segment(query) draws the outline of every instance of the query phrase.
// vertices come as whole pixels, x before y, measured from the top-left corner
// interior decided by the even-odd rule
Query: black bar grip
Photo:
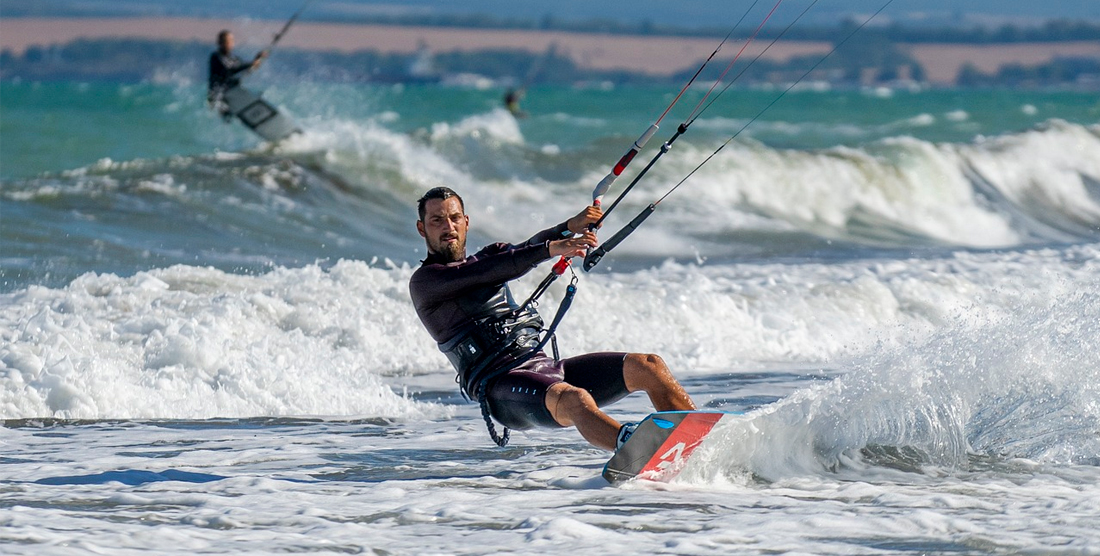
[[[589,272],[607,253],[613,249],[635,230],[639,225],[655,211],[656,205],[652,203],[640,213],[622,229],[621,229],[613,236],[587,255],[584,260],[583,269]]]

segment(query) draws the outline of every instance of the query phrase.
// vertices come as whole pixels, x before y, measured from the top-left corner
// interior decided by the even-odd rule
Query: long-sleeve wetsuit
[[[240,85],[240,74],[252,68],[252,62],[245,62],[235,55],[216,51],[211,54],[209,62],[209,68],[208,89],[212,97],[219,95],[222,91]]]
[[[418,315],[431,336],[439,343],[444,343],[468,327],[479,304],[495,294],[503,284],[524,275],[540,263],[550,258],[548,242],[568,237],[569,233],[566,223],[541,231],[519,246],[502,243],[492,244],[461,261],[447,263],[430,253],[410,279],[410,293]]]

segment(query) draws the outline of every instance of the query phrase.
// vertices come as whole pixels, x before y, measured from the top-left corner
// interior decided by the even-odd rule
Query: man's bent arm
[[[410,288],[418,305],[432,305],[455,297],[469,290],[487,285],[501,284],[524,275],[540,263],[550,258],[548,246],[545,242],[540,244],[526,244],[519,246],[512,246],[505,244],[492,245],[458,264],[426,264],[415,272],[410,282]]]
[[[211,56],[211,66],[210,71],[212,75],[219,75],[224,78],[233,77],[252,68],[252,63],[247,63],[243,62],[237,63],[227,63],[228,58],[216,53]]]

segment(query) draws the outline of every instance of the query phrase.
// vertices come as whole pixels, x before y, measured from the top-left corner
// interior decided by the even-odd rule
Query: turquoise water
[[[106,158],[125,161],[140,158],[165,158],[175,155],[208,152],[213,146],[196,137],[193,121],[197,113],[195,103],[182,102],[172,87],[143,84],[123,85],[109,83],[21,83],[1,82],[0,87],[0,109],[3,115],[0,125],[1,148],[0,170],[4,179],[33,176],[42,173],[76,169]]]
[[[407,233],[408,208],[423,189],[445,183],[464,190],[491,211],[503,210],[493,201],[505,199],[538,218],[555,218],[588,199],[591,188],[676,92],[662,88],[535,88],[523,104],[531,116],[518,122],[500,108],[500,91],[431,86],[376,86],[309,83],[271,85],[265,96],[300,122],[305,134],[276,147],[261,143],[241,125],[224,123],[205,108],[202,90],[184,81],[172,84],[2,83],[2,158],[5,249],[4,288],[64,284],[87,271],[127,274],[176,263],[208,265],[235,272],[257,272],[276,266],[368,256],[415,263],[420,239]],[[624,219],[664,193],[736,132],[740,135],[675,194],[641,236],[654,250],[631,241],[608,263],[639,269],[662,259],[728,261],[752,257],[863,257],[879,252],[962,246],[979,248],[1069,242],[1095,237],[1095,171],[1089,153],[1095,149],[1096,98],[1078,93],[987,91],[793,91],[761,115],[781,92],[731,89],[704,112],[624,204],[619,217]],[[664,123],[651,149],[700,103],[703,89],[689,91]],[[474,235],[479,242],[505,230],[495,211]]]
[[[256,146],[256,140],[237,127],[215,125],[216,121],[205,109],[202,90],[192,86],[161,84],[69,83],[17,83],[0,81],[0,178],[9,179],[79,168],[105,158],[120,161],[204,154],[217,150],[240,150]],[[1093,94],[1065,92],[957,91],[892,92],[888,96],[865,92],[791,92],[744,133],[775,147],[822,148],[838,145],[856,146],[885,137],[907,135],[934,142],[967,142],[979,135],[995,135],[1027,129],[1053,117],[1083,124],[1100,120],[1100,103]],[[385,123],[394,131],[408,133],[499,107],[501,92],[414,86],[387,87],[307,84],[292,86],[283,84],[268,94],[301,118],[367,120],[389,110],[400,117]],[[532,89],[523,106],[535,116],[521,125],[527,142],[556,144],[566,148],[582,148],[598,141],[638,133],[670,103],[676,90],[667,87],[590,89],[557,87]],[[692,133],[724,140],[772,101],[779,92],[731,89],[705,113],[700,123],[715,120],[714,124]],[[703,93],[687,95],[671,118],[685,117]]]

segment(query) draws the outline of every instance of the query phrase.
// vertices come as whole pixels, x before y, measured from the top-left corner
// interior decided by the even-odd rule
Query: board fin
[[[667,482],[677,475],[690,455],[719,421],[726,416],[735,415],[734,413],[710,411],[670,411],[651,414],[642,421],[627,441],[616,452],[603,469],[603,477],[613,484],[619,483],[638,477],[658,481]]]

